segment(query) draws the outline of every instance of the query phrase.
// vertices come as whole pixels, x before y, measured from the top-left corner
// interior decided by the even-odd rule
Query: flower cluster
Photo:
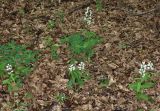
[[[153,65],[153,64],[150,60],[146,65],[146,62],[142,62],[142,64],[140,66],[139,72],[142,76],[143,77],[144,77],[147,70],[154,70]]]
[[[81,63],[76,66],[75,64],[71,64],[69,67],[69,71],[71,72],[75,70],[76,69],[80,70],[84,70],[85,69],[85,65],[84,62],[79,62]]]
[[[80,62],[80,64],[78,64],[78,69],[80,70],[84,70],[85,66],[84,62]]]
[[[90,8],[88,6],[85,13],[84,21],[86,21],[89,26],[91,23],[93,23],[92,16],[92,12]]]
[[[14,72],[13,71],[12,65],[8,64],[6,65],[6,69],[5,69],[9,75],[10,74]]]
[[[76,68],[77,67],[73,64],[72,63],[69,67],[69,71],[71,72],[75,70]]]

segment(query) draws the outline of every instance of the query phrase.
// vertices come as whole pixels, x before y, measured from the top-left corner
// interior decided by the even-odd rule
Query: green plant
[[[57,44],[55,44],[51,46],[51,55],[52,59],[58,59],[59,57],[58,53],[57,52],[57,51],[59,47],[59,45]]]
[[[64,102],[67,98],[65,94],[63,93],[59,93],[55,96],[55,100],[56,98],[57,102],[61,103],[65,103]]]
[[[56,25],[54,20],[49,20],[48,23],[48,25],[47,25],[49,29],[51,29],[55,28],[55,24]]]
[[[51,36],[46,36],[43,40],[43,42],[46,48],[47,47],[51,47],[53,43],[53,40]]]
[[[107,87],[109,84],[109,79],[102,78],[101,80],[100,78],[99,85],[102,87]]]
[[[37,57],[38,51],[35,51],[27,50],[25,45],[19,45],[17,44],[13,41],[12,41],[8,43],[3,45],[0,45],[0,77],[2,80],[2,82],[3,84],[8,86],[8,91],[11,91],[16,90],[20,87],[22,86],[22,82],[23,78],[31,72],[32,68],[32,63],[37,62],[35,61],[39,58]]]
[[[65,37],[61,39],[61,43],[64,44],[62,43],[67,43],[67,44],[72,56],[72,57],[76,58],[74,57],[78,56],[78,58],[82,59],[86,58],[90,59],[93,56],[94,52],[93,50],[94,46],[98,44],[99,42],[100,44],[100,40],[99,36],[96,35],[96,33],[89,31],[85,31],[87,30],[83,31],[79,33],[75,33],[69,36],[65,36]]]
[[[54,44],[53,40],[51,36],[47,36],[44,40],[43,42],[44,42],[45,47],[50,49],[52,59],[58,59],[59,57],[57,51],[59,47],[59,45],[58,44]]]
[[[85,81],[89,79],[89,75],[84,72],[80,70],[76,69],[76,70],[70,72],[69,74],[69,78],[70,78],[68,83],[68,87],[71,88],[75,88],[75,89],[82,86],[83,85]]]
[[[90,78],[88,73],[86,72],[84,68],[85,66],[85,65],[82,61],[79,65],[78,63],[78,66],[75,66],[75,64],[71,64],[69,67],[69,76],[68,87],[71,88],[77,89],[77,88],[81,87],[84,83],[84,82]]]
[[[101,11],[102,9],[102,0],[96,0],[96,7],[97,11]]]
[[[151,88],[155,85],[154,84],[151,80],[151,74],[146,72],[145,72],[143,76],[139,78],[138,79],[137,77],[135,82],[130,84],[129,87],[131,89],[135,92],[137,100],[138,99],[139,100],[152,101],[152,99],[146,94],[144,92],[145,89]]]

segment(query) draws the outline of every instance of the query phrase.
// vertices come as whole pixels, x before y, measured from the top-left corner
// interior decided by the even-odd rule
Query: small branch
[[[160,11],[160,3],[158,3],[155,8],[152,9],[144,12],[138,13],[133,13],[130,15],[135,16],[140,16],[151,13],[156,11]]]
[[[96,1],[93,0],[87,0],[82,4],[81,4],[78,6],[72,7],[74,8],[69,9],[68,13],[69,15],[73,13],[73,12],[81,9],[84,8],[88,7],[90,5]]]
[[[131,15],[135,16],[140,16],[151,13],[157,11],[159,11],[155,8],[150,10],[149,10],[145,12],[137,13]]]

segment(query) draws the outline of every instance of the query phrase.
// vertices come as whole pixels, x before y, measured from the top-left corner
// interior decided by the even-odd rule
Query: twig
[[[94,0],[86,0],[86,1],[82,3],[84,4],[80,4],[79,6],[76,6],[70,9],[68,12],[69,15],[73,13],[74,11],[81,10],[79,9],[85,8],[95,2]]]
[[[156,11],[160,11],[160,3],[158,3],[155,8],[152,9],[144,12],[138,13],[133,13],[130,15],[135,16],[140,16],[151,13]]]
[[[158,8],[154,8],[154,9],[149,10],[145,12],[138,13],[132,14],[130,15],[136,16],[140,16],[151,13],[159,10],[156,9]]]

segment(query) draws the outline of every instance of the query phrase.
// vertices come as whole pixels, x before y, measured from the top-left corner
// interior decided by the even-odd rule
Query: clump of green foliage
[[[47,25],[49,29],[51,29],[55,28],[56,25],[55,20],[49,20]]]
[[[68,87],[71,88],[76,89],[81,88],[84,84],[84,82],[90,78],[88,72],[87,74],[84,70],[80,70],[77,68],[74,70],[69,72],[69,76]]]
[[[8,86],[8,91],[10,91],[17,90],[21,85],[22,87],[22,81],[25,76],[29,74],[32,70],[32,63],[36,62],[36,61],[38,58],[37,53],[38,55],[38,51],[27,50],[27,47],[24,45],[19,45],[17,44],[13,41],[10,42],[6,44],[0,45],[0,79],[1,79],[3,84]],[[7,65],[11,65],[9,66],[13,68],[10,69],[10,72],[7,72],[6,67]]]
[[[98,35],[96,35],[96,33],[89,31],[85,31],[87,30],[77,33],[71,34],[73,35],[66,36],[60,40],[62,41],[61,42],[62,44],[65,43],[68,45],[68,49],[69,49],[71,53],[73,58],[75,58],[77,55],[79,59],[81,56],[81,59],[87,58],[89,59],[93,56],[94,52],[93,49],[99,42],[100,44],[100,39]]]
[[[155,84],[151,79],[151,73],[149,73],[145,72],[144,76],[139,78],[138,79],[137,77],[135,82],[130,84],[129,87],[131,89],[135,92],[137,100],[138,99],[139,100],[152,101],[151,97],[144,93],[144,90],[147,89],[152,88]]]
[[[52,37],[50,36],[46,36],[48,37],[45,37],[44,41],[45,47],[50,49],[52,59],[58,59],[59,57],[57,51],[59,47],[59,45],[54,43]]]
[[[85,64],[81,61],[84,61],[89,59],[93,56],[94,52],[93,48],[99,43],[101,42],[100,38],[96,33],[86,30],[82,30],[81,32],[75,33],[68,36],[63,37],[61,40],[61,44],[67,44],[67,48],[69,49],[70,53],[70,62],[72,62],[69,68],[69,76],[68,87],[70,88],[77,89],[81,88],[81,87],[84,83],[84,82],[90,78],[88,73],[85,70],[84,66]],[[79,63],[77,67],[75,61],[78,62],[80,62],[80,65]]]
[[[55,97],[56,101],[59,103],[64,103],[67,98],[68,97],[64,94],[66,93],[57,93]]]
[[[99,84],[100,86],[105,88],[106,87],[109,85],[109,79],[103,78],[99,80]]]

